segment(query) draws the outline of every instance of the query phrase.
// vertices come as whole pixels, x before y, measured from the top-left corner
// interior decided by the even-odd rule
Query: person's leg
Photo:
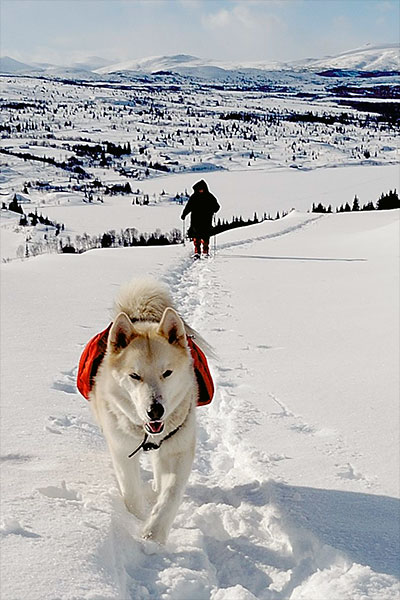
[[[209,255],[209,238],[207,237],[202,239],[203,247],[203,254]]]
[[[196,254],[200,255],[201,251],[201,239],[197,238],[194,238],[193,241],[194,245],[194,249],[195,253]]]

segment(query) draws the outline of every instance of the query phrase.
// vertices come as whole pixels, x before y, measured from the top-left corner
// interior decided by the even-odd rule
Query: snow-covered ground
[[[399,514],[398,413],[399,365],[398,312],[399,276],[399,210],[323,215],[293,211],[286,218],[220,234],[216,258],[192,264],[189,246],[95,250],[79,255],[46,255],[1,265],[2,466],[1,593],[8,600],[151,600],[394,600],[398,598]],[[184,317],[208,339],[219,357],[211,363],[217,388],[212,405],[198,409],[198,446],[194,469],[167,546],[160,549],[138,538],[139,524],[125,509],[118,493],[105,443],[92,419],[88,404],[76,391],[75,378],[80,353],[88,338],[108,324],[110,307],[119,285],[132,277],[150,273],[168,283]],[[316,191],[307,203],[322,200]]]
[[[228,87],[175,75],[133,76],[54,79],[5,75],[0,147],[1,333],[1,423],[2,501],[0,593],[7,600],[393,600],[399,596],[399,334],[399,210],[322,214],[308,212],[314,203],[335,208],[359,198],[360,207],[399,187],[398,145],[391,104],[397,93],[394,77],[345,78],[287,71],[230,83]],[[75,385],[78,360],[86,341],[109,323],[111,305],[119,286],[130,278],[150,274],[168,283],[183,316],[212,344],[219,359],[211,361],[217,393],[211,405],[198,409],[198,446],[194,469],[167,546],[161,549],[139,539],[139,522],[126,511],[117,490],[106,445]],[[219,234],[215,258],[192,264],[190,245],[104,249],[74,255],[48,254],[21,260],[26,253],[53,251],[87,233],[95,237],[107,231],[134,228],[141,233],[180,228],[182,205],[173,199],[204,177],[221,204],[221,219],[288,212],[286,217]],[[6,209],[16,193],[26,214],[36,211],[64,228],[41,224],[22,226],[18,214]],[[343,56],[342,68],[366,54]],[[130,184],[131,192],[110,188]]]
[[[150,206],[139,206],[131,203],[134,196],[105,196],[103,203],[83,203],[80,196],[61,192],[45,193],[32,191],[29,196],[32,204],[23,206],[26,213],[36,210],[54,221],[66,224],[64,235],[74,240],[76,235],[88,234],[98,235],[110,230],[118,231],[131,227],[141,232],[151,232],[159,228],[163,232],[168,232],[175,228],[181,228],[180,215],[184,206],[171,199],[187,190],[190,194],[193,183],[204,176],[222,206],[217,218],[230,220],[235,216],[241,216],[245,219],[253,218],[255,212],[261,219],[265,213],[274,218],[277,213],[287,212],[294,208],[304,212],[310,211],[313,203],[335,208],[348,203],[351,207],[356,194],[361,206],[370,202],[376,203],[382,192],[399,188],[399,165],[381,166],[352,166],[305,171],[283,168],[268,170],[224,171],[201,174],[186,173],[154,178],[140,183],[140,190],[150,198]],[[41,241],[48,233],[43,226],[34,232],[30,228],[18,227],[19,214],[3,211],[0,215],[0,234],[1,257],[5,260],[16,259],[18,248],[23,248],[27,234]]]

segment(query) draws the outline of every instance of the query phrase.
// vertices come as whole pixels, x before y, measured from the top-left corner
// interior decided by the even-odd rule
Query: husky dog
[[[107,441],[120,490],[128,510],[140,519],[145,519],[147,499],[150,495],[155,503],[143,526],[142,537],[165,544],[169,530],[176,515],[185,486],[191,470],[195,448],[195,416],[198,388],[187,340],[195,332],[182,319],[174,308],[168,289],[157,281],[146,279],[134,281],[122,288],[115,302],[115,315],[108,337],[107,350],[97,375],[90,399],[97,420]],[[152,450],[153,482],[152,489],[146,489],[140,475],[139,455],[141,449]],[[196,343],[208,347],[201,337],[196,334]]]

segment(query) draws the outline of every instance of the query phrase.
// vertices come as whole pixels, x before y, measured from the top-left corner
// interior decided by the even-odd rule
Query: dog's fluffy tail
[[[142,278],[140,279],[134,279],[121,287],[114,303],[113,314],[113,320],[121,312],[126,313],[132,321],[147,321],[160,322],[165,309],[169,307],[176,309],[169,289],[167,285],[152,278]],[[193,337],[199,347],[210,357],[215,357],[215,354],[211,346],[189,325],[182,318],[187,335]]]

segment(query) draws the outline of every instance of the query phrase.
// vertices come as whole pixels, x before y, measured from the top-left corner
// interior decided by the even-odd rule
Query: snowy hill
[[[37,67],[18,61],[12,58],[7,56],[2,56],[4,57],[0,57],[0,73],[11,73],[9,74],[25,73],[38,70]]]
[[[105,74],[127,71],[150,73],[161,71],[168,71],[181,74],[188,74],[214,77],[218,71],[226,72],[277,71],[317,70],[333,68],[347,70],[374,71],[394,71],[400,69],[399,56],[399,47],[395,45],[367,47],[342,53],[336,56],[331,56],[320,59],[309,59],[287,63],[280,63],[271,61],[231,62],[203,59],[189,55],[158,56],[123,62],[98,69],[96,73]]]
[[[400,58],[398,45],[366,47],[348,51],[335,56],[330,56],[320,59],[294,63],[299,67],[303,66],[312,70],[325,69],[335,69],[359,71],[400,71]]]
[[[46,74],[53,75],[57,73],[71,75],[75,73],[80,76],[89,71],[95,72],[98,76],[104,76],[115,73],[135,73],[152,74],[160,72],[167,72],[189,76],[213,79],[231,77],[235,77],[239,74],[255,75],[275,71],[313,71],[332,69],[337,69],[347,71],[364,71],[368,72],[379,71],[383,72],[400,71],[399,50],[398,45],[392,45],[370,46],[345,52],[335,56],[329,56],[322,58],[310,58],[292,62],[262,61],[225,61],[201,58],[185,54],[146,57],[114,63],[108,59],[97,57],[89,57],[85,60],[65,66],[53,65],[48,65],[44,67]],[[38,69],[38,67],[18,62],[8,57],[2,57],[0,61],[0,72],[8,73],[27,72]]]
[[[71,66],[75,68],[93,71],[107,66],[114,63],[112,61],[108,60],[101,57],[95,56],[90,56],[82,60],[75,62]]]
[[[111,65],[97,70],[101,74],[125,71],[129,71],[149,73],[153,73],[161,71],[166,71],[183,74],[200,72],[204,75],[208,73],[210,76],[214,76],[217,71],[227,71],[250,70],[254,69],[261,70],[268,70],[281,69],[283,65],[275,62],[268,63],[264,62],[237,63],[204,59],[189,55],[182,54],[170,56],[159,56],[144,58],[139,60],[127,61]]]
[[[6,598],[105,600],[147,600],[161,597],[170,600],[395,600],[398,596],[398,454],[393,451],[398,442],[398,253],[399,211],[312,215],[294,211],[284,219],[221,234],[216,259],[192,265],[189,246],[97,250],[77,256],[51,255],[2,265],[2,451],[3,473],[1,541],[7,560],[1,563],[1,592]],[[167,546],[158,548],[139,539],[140,523],[125,510],[115,485],[109,456],[85,400],[76,392],[75,381],[78,358],[86,341],[109,322],[109,308],[119,285],[134,276],[151,274],[169,284],[183,316],[209,340],[220,358],[211,364],[218,392],[210,407],[198,408],[198,445],[194,469]]]

